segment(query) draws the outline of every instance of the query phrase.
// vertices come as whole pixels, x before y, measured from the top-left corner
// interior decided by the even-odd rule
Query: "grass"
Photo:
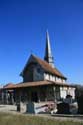
[[[12,114],[0,113],[0,125],[83,125],[83,122],[68,121],[64,121],[52,119],[49,119],[45,117],[45,118],[40,117],[36,116],[22,115],[12,115],[14,114],[10,115]]]

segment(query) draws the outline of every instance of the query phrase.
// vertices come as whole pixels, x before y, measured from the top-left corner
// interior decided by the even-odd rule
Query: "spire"
[[[45,55],[44,60],[48,62],[53,68],[54,66],[54,61],[51,50],[50,41],[49,34],[47,30],[46,35],[46,44]]]

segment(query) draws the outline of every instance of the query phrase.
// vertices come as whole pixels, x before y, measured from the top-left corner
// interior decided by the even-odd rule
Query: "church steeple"
[[[54,60],[52,54],[50,43],[50,40],[49,35],[47,30],[46,35],[46,42],[45,55],[44,60],[48,62],[53,68],[54,66]]]

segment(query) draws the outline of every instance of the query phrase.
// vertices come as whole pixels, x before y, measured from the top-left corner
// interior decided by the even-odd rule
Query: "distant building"
[[[34,56],[36,55],[31,55],[28,60],[21,73],[20,72],[21,77],[22,75],[23,81],[24,82],[13,85],[10,85],[4,88],[3,87],[3,91],[4,89],[6,96],[9,90],[13,90],[14,96],[14,100],[15,102],[19,101],[26,102],[30,101],[37,102],[54,101],[64,99],[67,95],[71,95],[74,99],[75,95],[75,88],[71,85],[67,84],[67,79],[54,65],[54,60],[51,49],[49,35],[47,31],[46,36],[46,44],[45,55],[44,60],[40,59],[41,58]],[[5,95],[6,99],[8,99],[7,95],[6,97]],[[11,98],[12,100],[12,97]]]

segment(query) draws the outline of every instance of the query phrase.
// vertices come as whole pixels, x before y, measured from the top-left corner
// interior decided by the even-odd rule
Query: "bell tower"
[[[50,44],[50,40],[48,30],[46,33],[46,42],[45,55],[44,60],[49,63],[53,68],[54,66],[54,58],[53,58]]]

